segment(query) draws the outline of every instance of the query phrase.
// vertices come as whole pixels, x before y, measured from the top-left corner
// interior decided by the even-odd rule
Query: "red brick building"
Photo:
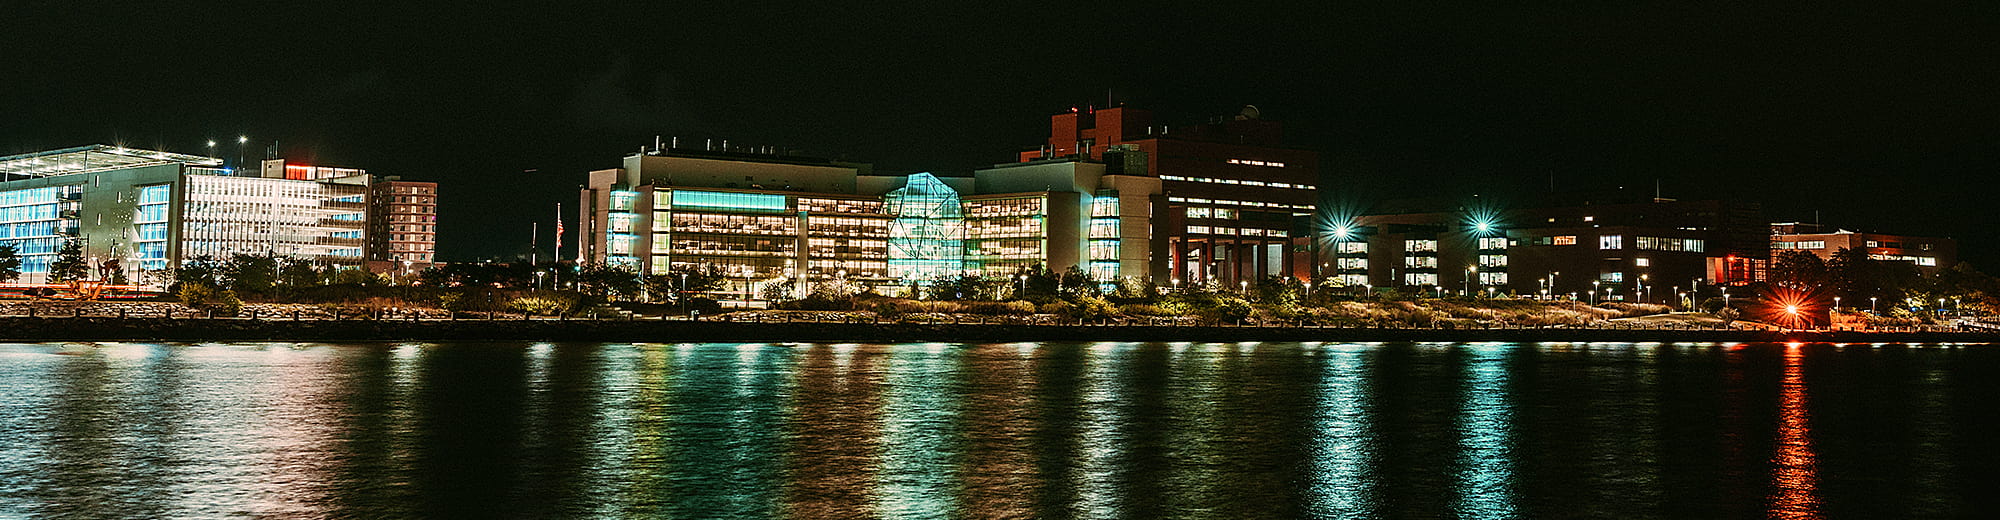
[[[1772,256],[1791,250],[1808,250],[1825,260],[1841,249],[1853,249],[1866,250],[1870,259],[1911,262],[1924,272],[1933,272],[1951,267],[1957,263],[1955,240],[1941,237],[1922,237],[1858,232],[1837,229],[1830,231],[1818,224],[1798,223],[1773,223],[1771,227],[1770,245]]]
[[[1123,171],[1143,171],[1162,180],[1167,215],[1156,215],[1151,275],[1161,284],[1212,282],[1228,287],[1269,274],[1309,278],[1313,261],[1304,227],[1316,209],[1318,176],[1317,152],[1282,146],[1280,123],[1263,119],[1256,107],[1246,107],[1240,114],[1182,126],[1154,125],[1150,111],[1118,107],[1102,109],[1076,109],[1050,116],[1050,137],[1041,147],[1019,153],[1020,162],[1078,156],[1121,164]]]
[[[437,221],[437,183],[431,182],[403,181],[396,177],[389,177],[371,184],[367,257],[370,271],[388,274],[405,274],[426,268],[435,262],[435,241]]]

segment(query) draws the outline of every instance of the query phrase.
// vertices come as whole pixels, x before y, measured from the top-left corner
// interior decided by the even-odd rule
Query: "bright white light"
[[[247,136],[239,136],[238,140],[239,144],[246,143],[247,143],[248,139]]]
[[[206,144],[207,144],[208,147],[215,147],[217,144],[217,142],[213,140],[208,140]]]

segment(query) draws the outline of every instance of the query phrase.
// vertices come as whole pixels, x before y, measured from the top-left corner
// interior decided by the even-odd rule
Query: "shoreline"
[[[1569,342],[1801,342],[1824,343],[2000,343],[2000,332],[1783,332],[1763,330],[1708,330],[1557,328],[1534,329],[1398,329],[1392,328],[1114,326],[1037,325],[787,323],[583,320],[299,320],[120,318],[42,318],[0,317],[0,341],[25,342],[58,341],[489,341],[499,340],[676,343],[699,342],[837,342],[841,343],[924,342],[983,343],[1069,341],[1164,342]]]

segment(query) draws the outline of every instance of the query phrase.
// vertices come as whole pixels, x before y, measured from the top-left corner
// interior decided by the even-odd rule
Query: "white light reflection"
[[[1081,461],[1073,468],[1069,481],[1078,487],[1079,502],[1077,509],[1080,518],[1115,518],[1120,513],[1117,501],[1123,495],[1116,474],[1118,461],[1123,458],[1124,434],[1130,420],[1121,408],[1128,390],[1119,374],[1129,360],[1130,348],[1118,343],[1101,342],[1090,345],[1084,385],[1081,391],[1079,445]]]
[[[1373,441],[1368,436],[1371,407],[1367,403],[1366,378],[1372,346],[1350,344],[1329,346],[1318,351],[1325,357],[1323,374],[1317,389],[1318,411],[1314,426],[1317,442],[1313,448],[1313,487],[1310,493],[1310,509],[1315,517],[1328,518],[1374,517],[1374,505],[1369,498],[1373,493],[1370,460],[1373,456]]]
[[[955,474],[958,433],[958,415],[962,397],[954,386],[959,351],[947,348],[949,344],[899,345],[892,350],[885,382],[888,388],[884,396],[881,444],[883,448],[881,469],[877,476],[878,501],[877,512],[885,518],[918,518],[945,517],[952,510],[959,485]]]
[[[1508,395],[1507,346],[1492,344],[1476,344],[1463,346],[1467,354],[1461,413],[1459,469],[1457,483],[1458,499],[1455,509],[1461,518],[1507,518],[1515,516],[1512,450],[1512,409]]]

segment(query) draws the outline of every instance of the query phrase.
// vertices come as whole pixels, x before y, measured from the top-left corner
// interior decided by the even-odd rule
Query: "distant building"
[[[407,273],[426,268],[435,263],[437,219],[437,182],[406,181],[392,176],[376,180],[371,186],[367,258],[371,271],[382,273]]]
[[[1842,249],[1866,250],[1869,258],[1876,260],[1909,262],[1926,272],[1948,269],[1958,262],[1956,240],[1940,237],[1925,237],[1858,232],[1841,229],[1830,230],[1818,224],[1792,223],[1771,223],[1769,241],[1771,254],[1775,256],[1785,251],[1800,250],[1809,251],[1824,259],[1829,259],[1836,252]]]
[[[44,282],[49,265],[64,241],[79,240],[94,277],[117,274],[139,283],[144,272],[163,272],[188,259],[203,256],[225,258],[236,253],[280,255],[333,265],[357,265],[362,262],[368,190],[366,175],[320,176],[310,179],[250,176],[223,167],[222,159],[103,145],[96,145],[0,157],[0,245],[13,245],[23,257],[23,282]]]
[[[1075,156],[1119,166],[1128,174],[1159,178],[1167,205],[1153,217],[1148,275],[1162,282],[1214,282],[1228,286],[1270,275],[1311,276],[1312,258],[1305,229],[1316,208],[1318,183],[1317,152],[1282,146],[1280,123],[1263,119],[1257,107],[1246,107],[1240,114],[1188,126],[1155,126],[1150,111],[1117,107],[1054,114],[1050,119],[1050,137],[1043,146],[1018,154],[1022,163]]]
[[[1692,288],[1742,284],[1761,279],[1768,250],[1742,238],[1761,229],[1761,209],[1759,205],[1718,201],[1681,201],[1658,199],[1639,203],[1606,200],[1558,202],[1506,211],[1491,211],[1447,205],[1396,203],[1357,218],[1350,228],[1328,232],[1332,271],[1322,277],[1339,286],[1395,287],[1409,291],[1450,294],[1473,293],[1592,297],[1598,300],[1672,302],[1675,294]]]
[[[740,280],[717,296],[732,300],[756,300],[763,284],[782,279],[813,281],[841,278],[895,292],[907,287],[963,275],[1004,277],[1038,265],[1060,272],[1075,266],[1102,282],[1147,275],[1152,217],[1161,201],[1158,178],[1125,174],[1119,167],[1095,161],[1068,159],[1001,165],[977,171],[973,177],[943,177],[926,173],[876,176],[869,165],[792,156],[671,148],[659,148],[625,157],[621,168],[591,172],[580,194],[580,259],[632,267],[653,276],[712,267]]]

